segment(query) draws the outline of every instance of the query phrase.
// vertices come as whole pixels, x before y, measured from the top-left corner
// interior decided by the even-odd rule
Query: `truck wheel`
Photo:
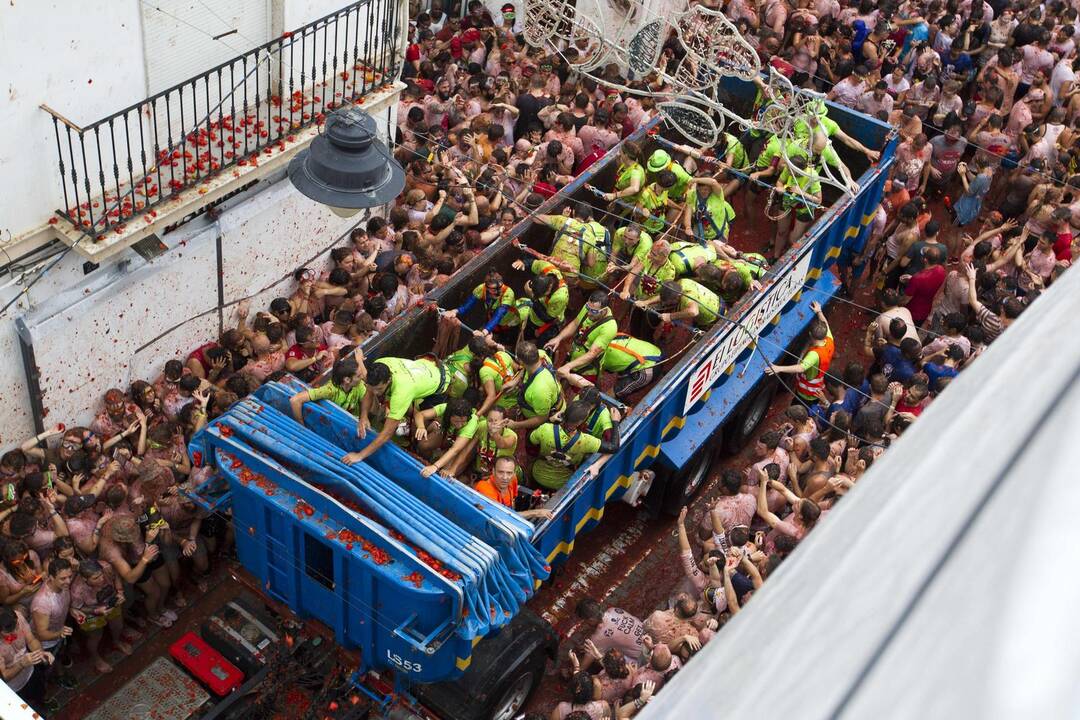
[[[668,473],[663,485],[664,489],[663,512],[669,515],[677,516],[683,506],[689,503],[692,498],[703,485],[710,469],[717,454],[716,444],[708,441],[699,449],[687,464],[685,468]]]
[[[534,668],[523,668],[508,678],[502,686],[494,694],[498,699],[491,708],[490,720],[513,720],[524,706],[531,693],[540,683],[542,669]]]
[[[766,381],[760,385],[751,397],[738,412],[734,420],[725,424],[725,429],[723,446],[725,451],[730,454],[737,454],[747,443],[766,416],[776,391],[776,382]]]

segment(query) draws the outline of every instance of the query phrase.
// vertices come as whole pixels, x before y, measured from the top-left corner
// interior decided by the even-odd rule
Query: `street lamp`
[[[404,188],[405,176],[401,165],[391,156],[386,147],[378,138],[376,122],[369,114],[352,105],[336,111],[327,117],[321,133],[309,145],[289,162],[288,174],[293,185],[304,195],[329,207],[337,215],[348,218],[363,209],[385,205],[396,197]]]

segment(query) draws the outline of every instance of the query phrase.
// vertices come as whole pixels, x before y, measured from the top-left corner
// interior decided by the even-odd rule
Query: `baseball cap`
[[[471,28],[462,33],[461,38],[462,42],[470,43],[479,41],[481,37],[480,31],[474,28]]]

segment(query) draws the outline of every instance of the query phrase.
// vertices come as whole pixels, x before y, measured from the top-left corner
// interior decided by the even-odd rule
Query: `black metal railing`
[[[285,149],[297,131],[323,122],[326,113],[348,103],[362,104],[366,96],[396,80],[405,49],[398,41],[405,21],[403,0],[361,0],[96,122],[82,128],[43,104],[53,121],[65,207],[56,211],[93,240],[101,240],[110,232],[123,233],[127,223],[142,216],[149,223],[156,215],[155,207],[229,169],[254,164]]]

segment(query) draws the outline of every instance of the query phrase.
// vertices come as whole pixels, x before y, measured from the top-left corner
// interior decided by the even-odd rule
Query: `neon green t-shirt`
[[[717,256],[715,248],[711,245],[702,245],[692,242],[680,242],[674,244],[667,262],[674,268],[677,277],[692,276],[699,265],[714,261]]]
[[[579,243],[587,232],[585,224],[578,220],[564,215],[555,215],[547,219],[545,224],[557,232],[551,253],[551,257],[569,265],[573,273],[581,272],[581,259],[579,251]]]
[[[610,311],[606,308],[595,318],[589,316],[587,308],[583,306],[576,318],[579,327],[575,335],[571,352],[571,359],[575,359],[594,347],[600,345],[606,348],[615,337],[618,332],[618,322],[611,316]]]
[[[675,279],[676,275],[675,267],[671,263],[666,261],[657,267],[650,258],[646,256],[640,275],[633,284],[635,299],[647,299],[657,295],[661,284],[666,281]]]
[[[614,427],[610,412],[607,406],[602,403],[587,417],[583,427],[586,433],[598,439],[602,439],[605,432]]]
[[[681,293],[678,307],[680,311],[685,310],[692,301],[698,305],[699,313],[694,320],[696,325],[704,327],[710,325],[716,321],[720,314],[721,302],[717,295],[699,283],[691,279],[685,278],[678,281]]]
[[[605,371],[620,373],[629,370],[636,371],[646,369],[653,366],[662,359],[663,354],[660,348],[649,342],[624,334],[619,334],[609,344],[603,356],[602,367]]]
[[[532,476],[536,482],[547,489],[556,490],[563,487],[583,460],[600,449],[600,440],[586,433],[578,431],[569,436],[557,423],[546,423],[532,430],[529,437],[531,442],[539,447],[539,456],[532,468]]]
[[[385,365],[390,371],[391,375],[390,385],[387,391],[387,418],[401,421],[416,402],[444,390],[441,373],[435,363],[427,359],[411,360],[400,358],[380,358],[374,362]]]
[[[548,415],[562,404],[562,398],[561,389],[556,376],[549,364],[544,364],[534,373],[527,373],[522,381],[517,404],[525,418],[529,418]]]
[[[637,179],[639,188],[644,188],[646,183],[646,171],[639,163],[632,163],[628,165],[619,165],[616,176],[615,191],[625,190],[632,185],[634,179]],[[625,202],[631,205],[636,204],[637,200],[637,194],[625,196],[621,199]]]
[[[477,436],[480,419],[475,411],[472,412],[470,418],[462,428],[458,429],[454,428],[449,422],[443,422],[443,418],[446,410],[447,403],[442,403],[433,407],[436,420],[440,423],[440,427],[443,433],[444,441],[452,444],[455,439],[459,437],[463,437],[471,439]]]
[[[366,385],[362,382],[358,382],[352,389],[347,392],[338,387],[331,381],[321,386],[311,387],[308,391],[308,396],[310,401],[329,400],[338,405],[353,415],[359,417],[362,400],[366,393]]]
[[[443,365],[449,377],[449,387],[447,391],[450,397],[461,397],[470,385],[469,371],[474,355],[467,345],[445,358]]]
[[[642,222],[645,229],[654,234],[662,232],[666,224],[664,216],[664,209],[668,203],[669,191],[660,188],[659,184],[653,183],[643,188],[637,199],[637,205],[651,215]]]
[[[503,385],[513,377],[516,371],[516,367],[512,356],[504,351],[497,351],[492,357],[485,359],[478,372],[479,380],[482,387],[488,381],[492,382],[497,393],[502,391]],[[514,403],[514,398],[503,396],[496,403],[501,407],[511,407]]]
[[[625,241],[625,226],[613,232],[612,241],[612,256],[622,264],[628,266],[636,259],[643,263],[652,247],[653,240],[650,234],[644,230],[640,231],[638,241],[632,250],[628,250]]]
[[[517,433],[509,428],[503,428],[502,435],[503,440],[512,440],[512,445],[507,448],[496,447],[495,438],[489,434],[489,427],[487,418],[479,418],[477,430],[474,436],[477,441],[477,453],[474,463],[475,468],[482,474],[486,474],[492,471],[495,458],[500,457],[514,457],[518,440]]]

